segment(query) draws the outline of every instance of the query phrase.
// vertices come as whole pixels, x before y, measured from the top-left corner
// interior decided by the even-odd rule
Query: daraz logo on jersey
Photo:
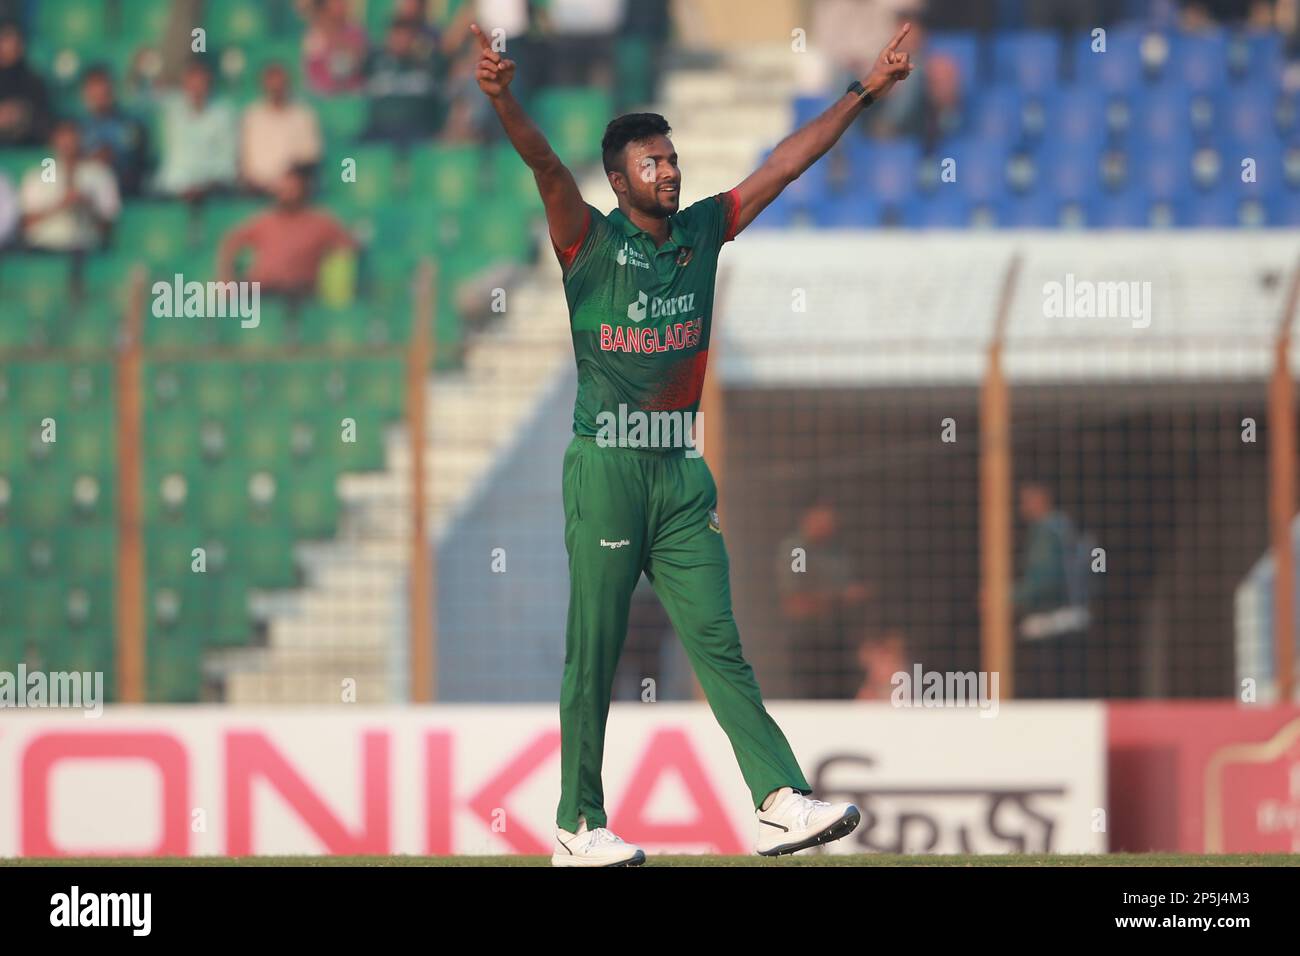
[[[666,299],[656,297],[652,300],[643,292],[639,292],[636,301],[630,304],[627,310],[628,319],[639,323],[647,317],[647,310],[651,318],[670,317],[691,311],[694,307],[694,292]]]

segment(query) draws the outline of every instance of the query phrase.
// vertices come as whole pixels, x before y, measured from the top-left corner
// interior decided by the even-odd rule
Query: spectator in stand
[[[53,165],[41,164],[28,171],[22,181],[19,200],[22,218],[23,240],[29,249],[57,252],[86,251],[102,246],[109,230],[120,212],[120,198],[113,172],[106,163],[82,155],[80,132],[74,122],[66,120],[56,123],[50,141],[53,157]]]
[[[303,69],[311,92],[327,95],[358,91],[364,82],[364,70],[369,44],[364,29],[351,18],[348,0],[314,0],[310,9],[310,25],[303,39]]]
[[[235,260],[244,249],[252,252],[252,260],[244,278],[261,283],[261,293],[281,295],[297,301],[314,295],[320,266],[328,254],[339,249],[355,250],[355,240],[339,221],[327,212],[309,207],[308,201],[311,173],[307,167],[294,167],[281,178],[274,207],[258,214],[231,230],[222,241],[218,256],[218,273],[223,282],[235,279]]]
[[[319,162],[322,150],[321,138],[316,115],[312,108],[291,98],[291,81],[286,67],[279,63],[270,63],[262,72],[263,98],[246,109],[242,121],[240,170],[244,182],[250,189],[270,195],[275,194],[284,175],[297,165],[314,165]]]
[[[614,43],[625,17],[625,0],[549,0],[545,10],[545,20],[549,35],[546,40],[546,84],[551,85],[596,85],[608,87],[613,85]]]
[[[26,61],[24,37],[16,23],[0,24],[0,146],[38,146],[47,141],[54,117],[45,83]]]
[[[895,674],[910,671],[910,664],[907,660],[907,642],[900,628],[886,627],[878,632],[869,634],[862,639],[857,650],[857,662],[863,676],[855,694],[856,700],[891,700],[895,687],[893,679]]]
[[[85,154],[109,165],[115,173],[119,190],[123,195],[133,196],[140,194],[148,159],[148,133],[144,124],[121,109],[117,102],[112,76],[107,67],[95,65],[83,74],[81,92],[84,115],[80,123]]]
[[[856,649],[849,648],[850,621],[861,613],[872,590],[856,573],[840,532],[840,520],[836,508],[827,501],[818,501],[801,514],[798,530],[783,540],[778,554],[777,583],[781,612],[800,664],[795,677],[796,696],[809,699],[849,699],[858,690],[853,666]]]
[[[6,249],[17,234],[17,229],[20,218],[20,212],[18,198],[13,185],[8,176],[0,171],[0,251]]]
[[[182,78],[182,91],[169,94],[162,102],[162,158],[154,188],[162,194],[197,202],[212,192],[228,189],[235,185],[238,173],[238,125],[234,109],[226,101],[212,98],[212,72],[207,62],[196,58],[188,64]]]
[[[366,90],[369,97],[369,115],[363,138],[407,145],[416,140],[430,138],[438,131],[444,119],[444,107],[440,98],[436,59],[432,50],[420,44],[419,23],[412,20],[394,20],[389,27],[384,47],[371,55],[366,68]]]

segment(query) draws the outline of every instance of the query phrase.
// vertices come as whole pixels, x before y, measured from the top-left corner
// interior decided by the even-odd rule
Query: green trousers
[[[561,795],[556,824],[573,833],[582,814],[589,828],[607,825],[601,776],[605,731],[615,672],[626,635],[631,597],[642,573],[648,577],[677,632],[714,715],[728,737],[756,808],[771,791],[788,786],[809,794],[810,789],[784,735],[765,709],[751,666],[744,660],[731,606],[728,557],[716,518],[717,488],[704,458],[686,456],[685,451],[602,447],[592,439],[575,436],[564,457],[563,488],[570,581],[565,663],[560,705],[562,741]]]

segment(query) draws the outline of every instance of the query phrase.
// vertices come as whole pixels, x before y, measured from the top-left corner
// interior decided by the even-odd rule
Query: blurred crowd
[[[189,30],[169,30],[162,50],[142,51],[119,76],[104,63],[91,63],[79,72],[76,109],[57,108],[51,64],[32,62],[29,39],[17,19],[0,20],[0,150],[24,149],[42,157],[13,180],[0,169],[0,249],[45,253],[83,252],[105,247],[126,200],[179,200],[198,207],[212,197],[268,198],[275,204],[230,231],[218,254],[221,271],[228,272],[240,251],[253,251],[250,275],[275,289],[309,287],[325,254],[352,241],[335,218],[310,206],[314,180],[327,145],[317,110],[334,97],[364,98],[365,117],[357,140],[405,149],[427,143],[478,143],[498,135],[474,82],[475,47],[467,26],[475,18],[501,32],[520,67],[519,96],[553,84],[611,84],[616,36],[628,29],[649,40],[657,59],[668,36],[668,0],[472,0],[459,4],[396,0],[381,36],[369,33],[351,0],[282,0],[301,33],[299,61],[275,60],[258,64],[259,96],[241,106],[222,92],[226,60],[210,52],[192,53]],[[179,0],[171,5],[172,23],[188,15],[201,24],[204,4]]]
[[[813,0],[811,38],[826,55],[835,74],[829,85],[837,89],[869,72],[871,56],[905,20],[913,23],[908,45],[917,64],[915,76],[862,118],[862,133],[876,139],[915,138],[928,147],[952,133],[962,120],[964,102],[980,92],[965,88],[959,64],[941,51],[927,51],[928,34],[950,31],[1045,30],[1068,36],[1133,17],[1136,5],[1126,0],[1011,0],[1001,3],[975,3],[959,0]],[[1285,48],[1290,59],[1300,58],[1300,0],[1149,0],[1143,19],[1153,26],[1171,27],[1190,34],[1226,27],[1239,27],[1251,31],[1276,31],[1286,38]],[[1300,75],[1291,80],[1300,87]]]

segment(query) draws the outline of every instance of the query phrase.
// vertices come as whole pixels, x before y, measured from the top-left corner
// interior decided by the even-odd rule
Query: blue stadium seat
[[[1081,33],[1073,43],[1073,72],[1075,85],[1109,93],[1128,92],[1143,80],[1143,68],[1141,54],[1142,30],[1130,27],[1116,27],[1107,30],[1105,52],[1094,52],[1092,48],[1093,40],[1090,32]]]
[[[832,164],[824,157],[807,170],[784,191],[784,195],[802,204],[810,204],[830,194],[829,172]]]
[[[1020,31],[999,34],[994,38],[992,49],[994,82],[1012,84],[1028,92],[1044,91],[1055,87],[1060,80],[1061,46],[1058,35],[1048,31]]]
[[[861,184],[857,187],[871,198],[883,203],[897,203],[909,200],[915,193],[921,157],[920,145],[912,141],[893,140],[889,141],[861,141],[850,144],[849,158],[854,182]]]
[[[770,205],[759,214],[751,225],[750,229],[783,229],[794,225],[798,204],[789,198],[788,191],[778,196]]]
[[[1131,132],[1132,137],[1151,146],[1168,149],[1186,144],[1193,136],[1192,115],[1192,98],[1185,89],[1162,87],[1139,94],[1134,101],[1134,114]]]
[[[1269,206],[1269,225],[1291,228],[1300,227],[1300,192],[1290,191],[1283,194],[1280,200]]]
[[[980,49],[977,36],[972,33],[933,33],[928,40],[924,56],[927,62],[942,57],[952,60],[957,68],[961,83],[961,90],[969,96],[975,95],[982,85],[982,71],[980,65]]]
[[[1099,171],[1102,151],[1099,144],[1082,144],[1075,146],[1049,140],[1035,158],[1038,166],[1038,191],[1060,202],[1089,202],[1099,193],[1101,186]]]
[[[1007,192],[1006,171],[1008,156],[1008,144],[985,141],[974,137],[942,143],[935,152],[938,159],[952,158],[956,160],[956,187],[961,194],[975,202],[993,202]],[[941,182],[940,189],[954,185]]]
[[[959,229],[969,226],[973,210],[973,204],[956,190],[952,184],[944,184],[932,194],[904,206],[902,210],[902,221],[904,225],[913,228],[944,228]]]
[[[1150,223],[1150,199],[1139,190],[1127,190],[1117,193],[1098,194],[1088,206],[1087,211],[1088,226],[1095,228],[1139,229],[1146,228]]]
[[[1228,81],[1228,46],[1226,34],[1219,30],[1193,34],[1178,34],[1173,36],[1169,67],[1164,72],[1162,80],[1165,85],[1175,85],[1193,92],[1212,92],[1225,86]]]
[[[1277,129],[1275,112],[1278,97],[1276,88],[1270,85],[1258,83],[1231,88],[1224,96],[1219,112],[1222,119],[1217,131],[1240,143],[1250,143],[1277,137]]]
[[[1275,86],[1280,82],[1284,61],[1283,37],[1276,31],[1244,31],[1232,37],[1228,44],[1227,55],[1229,73],[1241,83]]]
[[[1221,190],[1208,193],[1197,192],[1184,196],[1176,206],[1177,223],[1180,227],[1201,228],[1232,228],[1240,225],[1240,201],[1234,196]]]
[[[1054,228],[1060,224],[1060,214],[1059,205],[1055,198],[1040,191],[1028,195],[1003,197],[995,208],[998,225],[1005,228]]]
[[[883,215],[883,204],[873,196],[856,193],[845,197],[827,197],[814,204],[810,209],[815,225],[820,228],[875,228],[881,224]]]
[[[1130,154],[1130,170],[1134,181],[1144,188],[1152,200],[1172,201],[1183,195],[1192,186],[1192,155],[1190,150],[1178,148],[1169,149],[1157,148],[1142,154]]]
[[[1062,90],[1058,95],[1048,98],[1046,106],[1045,139],[1068,144],[1086,144],[1096,146],[1103,142],[1107,134],[1106,107],[1106,97],[1096,90],[1078,86]]]
[[[1274,138],[1264,140],[1229,142],[1221,148],[1223,183],[1226,189],[1240,196],[1262,199],[1278,196],[1288,188],[1286,177],[1284,151],[1281,143]],[[1254,160],[1254,182],[1244,182],[1242,161],[1247,158]]]
[[[1011,144],[1019,143],[1024,135],[1023,113],[1025,96],[1021,89],[1014,86],[998,85],[985,90],[971,100],[969,129],[972,136],[982,139]]]

